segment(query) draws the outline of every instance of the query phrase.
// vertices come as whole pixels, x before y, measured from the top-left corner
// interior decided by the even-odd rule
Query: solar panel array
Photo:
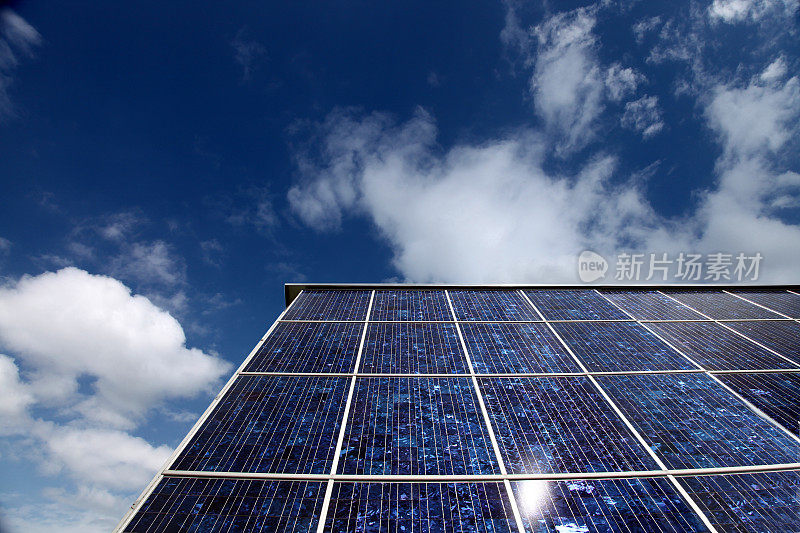
[[[800,293],[778,289],[530,288],[425,288],[379,287],[303,290],[268,332],[122,521],[118,531],[460,532],[579,533],[598,531],[709,531],[798,532],[800,523]]]

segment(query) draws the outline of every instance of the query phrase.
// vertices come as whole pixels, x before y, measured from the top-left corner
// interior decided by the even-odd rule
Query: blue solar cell
[[[760,533],[781,532],[787,533],[800,531],[800,473],[795,471],[746,474],[698,476],[677,478],[719,532],[756,532]]]
[[[346,474],[483,474],[499,473],[484,420],[480,413],[472,381],[468,378],[359,378],[352,404],[338,472]]]
[[[531,378],[481,378],[480,383],[486,405],[507,470],[514,473],[547,473],[556,472],[579,473],[606,471],[652,470],[659,467],[586,377],[535,377]]]
[[[701,520],[667,478],[637,478],[633,479],[614,479],[553,481],[531,480],[511,483],[526,531],[530,533],[552,532],[557,533],[604,532],[670,532],[707,531]]]
[[[454,324],[432,323],[376,323],[368,326],[359,372],[370,373],[406,373],[410,374],[447,373],[468,373],[466,361]]]
[[[683,370],[698,368],[641,325],[634,322],[574,322],[572,323],[553,323],[553,327],[566,343],[589,370],[594,372],[607,371]]]
[[[800,435],[800,373],[761,373],[757,374],[721,374],[716,376],[723,382],[764,412],[796,435]]]
[[[239,472],[329,473],[331,466],[350,381],[347,377],[240,376],[173,464],[172,470],[228,471]]]
[[[168,477],[162,479],[124,530],[128,532],[183,531],[192,532],[219,531],[312,532],[318,522],[326,485],[320,482],[298,481],[234,480]]]
[[[363,533],[383,532],[434,533],[457,532],[516,533],[516,526],[507,493],[502,483],[335,483],[333,490],[326,525],[327,531]]]
[[[554,290],[537,289],[525,291],[527,295],[546,320],[628,320],[631,318],[615,306],[595,290],[570,289]]]
[[[415,289],[411,290],[378,290],[375,294],[370,320],[379,321],[449,321],[453,320],[444,291]]]
[[[609,299],[637,319],[642,320],[703,320],[702,316],[682,304],[655,290],[604,289],[600,291]]]
[[[794,321],[760,321],[758,322],[726,322],[727,325],[751,339],[800,364],[800,324]]]
[[[770,318],[777,319],[782,317],[772,312],[719,290],[670,290],[663,293],[687,305],[693,309],[713,319],[747,319]]]
[[[352,320],[361,321],[365,320],[372,291],[364,290],[303,290],[292,303],[283,318],[285,320]]]
[[[536,373],[581,372],[581,369],[565,348],[544,323],[463,323],[460,327],[476,373]]]
[[[280,322],[275,328],[245,369],[250,372],[353,372],[354,365],[363,329],[363,323],[332,323]]]
[[[458,290],[449,292],[455,313],[459,320],[468,321],[539,321],[542,320],[526,300],[522,297],[518,291],[504,290]]]
[[[745,289],[739,289],[731,291],[735,294],[757,304],[762,305],[774,311],[785,315],[791,318],[800,318],[800,294],[793,293],[783,290]]]
[[[712,370],[761,369],[798,368],[796,365],[753,343],[719,324],[712,322],[691,322],[685,323],[675,322],[663,323],[647,324],[650,328],[704,368]]]
[[[602,376],[597,378],[603,388],[667,466],[671,468],[699,468],[791,463],[796,461],[800,450],[800,445],[779,429],[757,415],[710,377],[704,374],[663,374],[643,375],[626,375]]]

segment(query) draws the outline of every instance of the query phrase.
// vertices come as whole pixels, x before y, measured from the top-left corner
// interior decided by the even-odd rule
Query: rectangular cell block
[[[556,331],[587,368],[591,372],[614,371],[685,370],[698,369],[691,362],[641,325],[634,322],[578,322],[574,323],[556,323],[552,324]]]
[[[790,359],[800,365],[800,323],[793,321],[761,321],[757,322],[729,322],[725,324],[743,334],[750,339],[759,343]]]
[[[453,321],[444,290],[432,290],[412,289],[410,290],[378,290],[375,294],[370,320],[377,321]]]
[[[367,319],[367,312],[371,294],[370,290],[303,290],[292,303],[282,319],[287,320],[300,320],[363,321]]]
[[[540,321],[541,317],[536,312],[518,291],[506,290],[455,290],[449,292],[456,317],[462,321]]]
[[[721,532],[750,532],[769,533],[773,532],[794,533],[800,531],[800,473],[795,471],[745,474],[715,475],[677,478],[717,530]]]
[[[611,289],[600,290],[605,296],[638,320],[704,320],[703,316],[693,311],[684,305],[655,290]]]
[[[711,322],[671,322],[667,323],[652,323],[647,325],[653,330],[690,358],[705,368],[711,370],[771,369],[788,368],[797,368],[798,366],[755,344],[717,323]]]
[[[630,479],[616,479],[551,481],[529,480],[511,483],[524,525],[527,533],[630,532],[669,532],[676,533],[708,531],[702,521],[667,478],[634,478]]]
[[[719,290],[669,290],[663,292],[669,296],[687,305],[693,309],[713,319],[723,320],[732,319],[778,319],[782,317],[777,314]]]
[[[439,483],[336,483],[333,489],[326,524],[326,531],[354,533],[384,532],[389,533],[517,533],[513,512],[504,485],[497,482]]]
[[[735,294],[750,301],[768,308],[773,311],[788,316],[789,318],[800,319],[800,294],[798,294],[784,290],[754,289],[739,289],[730,291]]]
[[[773,419],[796,435],[800,436],[800,373],[761,373],[757,374],[721,374],[717,376],[720,380]]]
[[[460,325],[465,342],[476,373],[550,373],[581,372],[582,370],[545,323],[465,323]]]
[[[395,373],[418,374],[443,373],[447,374],[468,372],[465,356],[454,324],[434,323],[371,323],[368,327],[359,372],[368,373]]]
[[[595,290],[577,289],[550,290],[542,289],[524,291],[545,319],[550,320],[630,320],[630,317],[610,302]]]
[[[599,376],[597,380],[649,445],[668,467],[676,469],[763,465],[796,462],[800,452],[800,444],[775,426],[757,415],[721,385],[705,374],[654,374],[650,375],[627,375]]]
[[[246,367],[244,371],[255,372],[310,372],[343,373],[353,372],[363,327],[363,323],[334,323],[282,322],[277,324],[273,331]]]
[[[140,533],[162,531],[203,531],[308,533],[316,530],[325,491],[325,484],[321,482],[301,481],[274,481],[167,477],[162,479],[123,531]]]
[[[472,380],[468,378],[376,378],[358,378],[339,464],[339,473],[378,475],[419,474],[431,475],[452,474],[488,474],[499,473],[488,432],[479,408]]]
[[[554,473],[615,472],[658,469],[658,465],[636,439],[587,377],[534,377],[530,378],[483,378],[479,380],[486,405],[507,470],[511,473]]]
[[[170,469],[177,470],[289,473],[329,473],[331,466],[350,382],[347,377],[240,376],[175,461]]]

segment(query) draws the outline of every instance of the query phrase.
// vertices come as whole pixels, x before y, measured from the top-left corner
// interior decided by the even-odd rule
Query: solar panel
[[[387,378],[358,378],[339,465],[339,472],[346,474],[423,474],[430,475],[453,474],[487,474],[498,473],[498,468],[484,421],[481,416],[472,382],[470,378]]]
[[[524,298],[517,291],[501,290],[455,290],[449,292],[454,310],[458,320],[469,321],[540,321],[541,318]]]
[[[622,320],[628,320],[631,318],[597,292],[593,290],[568,289],[562,290],[552,290],[538,289],[525,291],[528,297],[547,320],[605,320],[609,319]]]
[[[285,481],[204,479],[177,477],[166,477],[161,480],[124,531],[129,532],[183,531],[219,531],[308,532],[318,521],[325,488],[325,483],[305,481]]]
[[[335,483],[326,524],[326,531],[367,533],[378,532],[438,533],[455,532],[517,533],[516,526],[507,493],[502,483]]]
[[[794,463],[800,455],[800,444],[757,415],[710,377],[704,374],[642,374],[628,375],[599,376],[597,380],[655,452],[669,468],[700,468]]]
[[[444,291],[416,289],[412,290],[380,290],[376,291],[373,303],[372,312],[370,319],[377,321],[450,321],[452,318]]]
[[[649,327],[700,365],[707,369],[714,370],[762,369],[798,368],[798,366],[753,343],[719,324],[711,322],[692,322],[686,323],[671,322],[667,323],[650,323]]]
[[[353,372],[354,365],[364,324],[358,323],[334,323],[280,322],[275,328],[259,350],[244,369],[249,372]]]
[[[666,532],[707,531],[699,517],[684,500],[669,480],[665,478],[638,478],[634,479],[616,479],[555,481],[529,480],[511,483],[527,533],[536,533],[547,531],[566,533],[595,532],[627,532],[631,531]]]
[[[432,323],[373,323],[368,326],[362,357],[360,372],[369,373],[409,373],[413,374],[442,373],[468,373],[466,361],[454,324]]]
[[[751,339],[800,364],[800,324],[793,321],[761,321],[759,322],[728,322],[727,325]]]
[[[786,428],[795,434],[800,436],[800,373],[761,373],[757,374],[723,374],[716,376],[724,383]]]
[[[545,323],[463,323],[460,327],[476,373],[541,373],[580,372],[581,368],[551,331]]]
[[[679,478],[679,482],[683,485],[719,532],[796,532],[800,530],[800,472],[793,471],[747,474],[697,476]]]
[[[365,320],[371,294],[370,290],[304,290],[292,303],[284,316],[284,320],[331,320],[335,321],[352,320],[361,321]]]
[[[693,309],[713,319],[779,319],[780,315],[721,291],[697,290],[670,290],[664,292],[671,297],[687,305]]]
[[[614,472],[658,469],[657,465],[587,378],[582,377],[482,378],[480,382],[488,412],[508,471],[515,473],[547,473],[556,472],[579,473],[605,471]]]
[[[641,325],[634,322],[580,322],[568,323],[552,323],[555,330],[589,370],[594,372],[611,371],[682,370],[696,369],[697,367]]]
[[[730,291],[735,294],[750,301],[768,308],[773,311],[783,314],[791,318],[800,318],[800,294],[792,293],[785,290],[745,289],[738,289]]]
[[[258,376],[240,376],[175,461],[171,469],[226,472],[326,473],[330,471],[350,380],[342,377]]]
[[[604,289],[600,291],[609,299],[637,319],[642,320],[704,320],[703,316],[693,311],[680,303],[657,291],[651,290]]]

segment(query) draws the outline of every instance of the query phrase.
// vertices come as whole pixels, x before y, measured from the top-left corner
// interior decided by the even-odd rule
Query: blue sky
[[[359,2],[193,3],[14,2],[0,6],[0,472],[0,525],[11,531],[104,531],[114,523],[282,308],[286,281],[576,282],[578,253],[591,249],[611,260],[620,253],[762,253],[760,281],[796,283],[800,252],[800,93],[797,0],[714,0],[710,2],[605,2]]]

